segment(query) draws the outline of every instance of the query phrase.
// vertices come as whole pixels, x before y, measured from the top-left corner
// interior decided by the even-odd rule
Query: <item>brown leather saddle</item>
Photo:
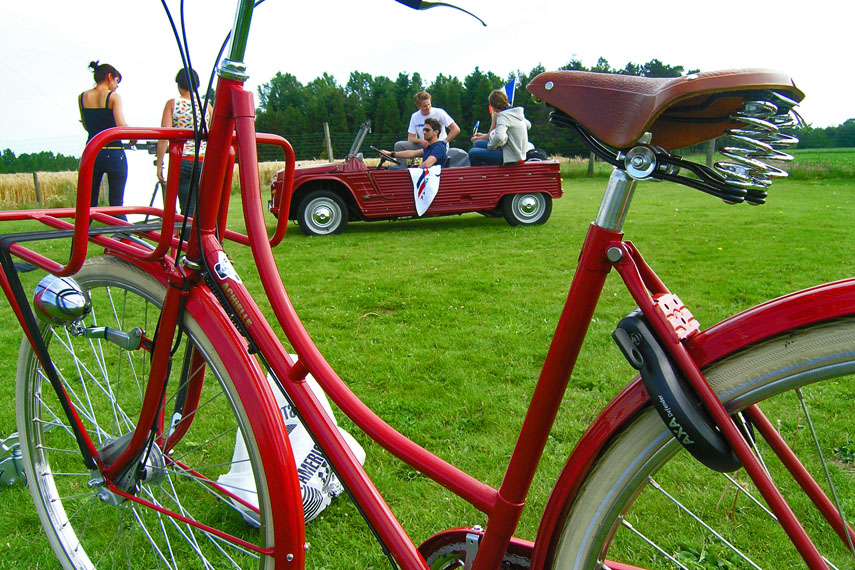
[[[771,70],[746,69],[698,73],[676,78],[653,78],[575,71],[557,71],[541,73],[526,86],[534,96],[561,111],[605,144],[618,149],[631,148],[647,132],[652,133],[651,144],[670,150],[708,141],[724,134],[726,130],[742,127],[742,123],[731,118],[732,114],[742,108],[743,101],[750,100],[760,91],[774,91],[796,102],[805,97],[788,75]]]

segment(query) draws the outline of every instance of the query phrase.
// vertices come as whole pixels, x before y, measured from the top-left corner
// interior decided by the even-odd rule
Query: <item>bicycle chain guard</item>
[[[701,402],[677,368],[673,364],[657,338],[648,326],[640,310],[636,309],[620,321],[612,336],[631,366],[640,371],[643,384],[648,393],[651,403],[676,439],[693,457],[709,468],[721,472],[731,472],[740,468],[741,464],[731,447],[702,406]]]

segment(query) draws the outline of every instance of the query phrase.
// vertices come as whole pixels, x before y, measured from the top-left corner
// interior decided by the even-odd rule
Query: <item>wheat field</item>
[[[30,173],[16,173],[14,174],[0,174],[0,208],[7,210],[34,207],[40,205],[36,195],[34,174]],[[77,172],[72,170],[67,172],[35,172],[37,178],[43,207],[59,207],[71,205],[73,201],[77,184]]]
[[[38,202],[35,190],[34,175],[30,173],[0,174],[0,209],[16,209],[42,207],[64,207],[73,205],[77,183],[77,171],[61,172],[36,172],[42,203]],[[795,151],[796,160],[786,168],[793,179],[851,179],[855,168],[855,148],[839,149],[815,149]],[[562,164],[561,171],[563,178],[589,177],[589,158],[552,156]],[[284,161],[259,163],[259,172],[262,185],[266,185],[280,169],[284,168]],[[598,160],[595,165],[594,176],[607,176],[612,169],[608,164]],[[238,168],[236,165],[232,185],[235,192],[238,188]],[[370,166],[377,166],[377,158],[366,158],[365,163]],[[322,163],[327,161],[316,160],[312,161],[298,161],[298,165]],[[702,162],[705,158],[699,155],[685,157]]]

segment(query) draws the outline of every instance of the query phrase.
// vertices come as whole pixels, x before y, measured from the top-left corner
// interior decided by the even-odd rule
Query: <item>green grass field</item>
[[[312,336],[333,367],[376,412],[409,437],[493,486],[499,484],[577,263],[578,250],[597,209],[604,179],[565,181],[565,196],[555,202],[552,217],[544,226],[517,228],[476,214],[410,221],[351,224],[342,236],[305,238],[294,225],[275,252],[286,288]],[[673,292],[680,296],[705,328],[734,313],[790,291],[855,275],[855,246],[851,237],[855,188],[852,179],[785,181],[773,185],[766,206],[728,206],[709,196],[670,184],[641,183],[624,230]],[[634,374],[609,337],[617,321],[634,307],[616,274],[609,278],[522,518],[518,535],[532,540],[553,481],[588,423]],[[387,454],[356,431],[339,412],[339,420],[355,434],[368,452],[367,470],[413,539],[418,542],[447,527],[485,523],[484,516]],[[341,497],[317,520],[309,524],[310,568],[389,568],[349,501]],[[25,488],[0,489],[0,568],[57,568]],[[0,405],[0,436],[15,432],[14,377],[20,335],[8,306],[2,307]],[[249,252],[233,245],[227,248],[245,282],[261,294]],[[60,258],[68,252],[58,245],[55,255]]]

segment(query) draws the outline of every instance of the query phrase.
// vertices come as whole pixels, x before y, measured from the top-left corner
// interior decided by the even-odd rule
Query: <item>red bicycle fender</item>
[[[282,417],[264,373],[253,358],[244,350],[239,350],[222,359],[244,406],[261,450],[263,467],[266,473],[278,473],[288,483],[285,488],[272,489],[269,497],[272,511],[286,516],[286,523],[277,527],[275,539],[277,567],[285,564],[285,557],[291,553],[297,561],[304,558],[305,532],[301,493],[295,461]],[[204,288],[197,288],[196,293],[187,301],[186,310],[199,324],[215,347],[235,346],[242,347],[246,342],[236,331],[211,292]],[[256,418],[266,417],[268,424],[279,427],[269,432],[255,425]]]
[[[224,346],[245,346],[246,341],[239,335],[213,295],[207,288],[199,287],[188,300],[185,309],[198,324],[221,355],[225,367],[234,384],[262,451],[262,462],[265,473],[280,473],[285,480],[291,482],[284,488],[272,489],[269,498],[272,510],[286,516],[286,523],[276,527],[275,551],[268,554],[275,555],[278,567],[285,567],[287,554],[293,554],[297,561],[304,558],[305,530],[301,494],[296,466],[283,420],[265,375],[253,358],[243,350],[234,351],[231,356],[220,352]],[[159,280],[166,286],[166,277],[159,263],[131,262]],[[268,425],[278,425],[278,429],[270,431],[260,427],[257,423],[259,418],[266,418]]]
[[[759,305],[731,317],[688,339],[687,349],[699,367],[703,368],[716,360],[750,345],[789,330],[810,325],[834,318],[855,315],[855,277],[821,285],[784,296]],[[596,458],[611,436],[624,424],[632,419],[649,400],[638,375],[605,408],[585,432],[566,463],[554,487],[546,507],[537,533],[531,569],[548,569],[557,533],[562,529],[557,527],[569,511],[580,484]]]
[[[703,367],[737,350],[789,330],[809,325],[840,316],[855,315],[855,277],[821,285],[784,296],[767,302],[742,312],[719,323],[687,341],[687,350],[698,365]]]

